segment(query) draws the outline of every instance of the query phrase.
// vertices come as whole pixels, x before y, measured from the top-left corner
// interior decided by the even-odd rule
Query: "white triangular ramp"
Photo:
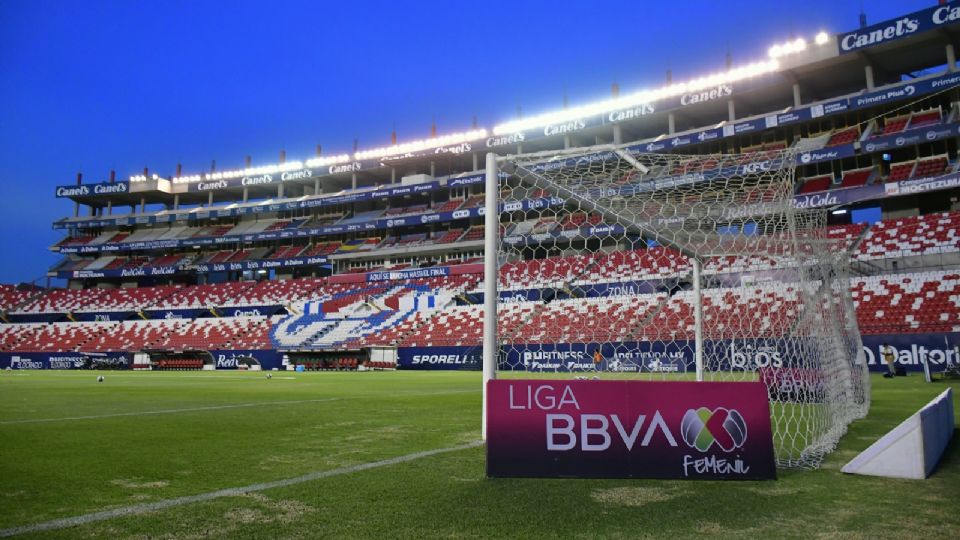
[[[841,469],[844,473],[912,479],[924,479],[932,472],[949,442],[954,430],[954,414],[952,396],[952,388],[948,388],[923,408],[900,424],[858,455]]]

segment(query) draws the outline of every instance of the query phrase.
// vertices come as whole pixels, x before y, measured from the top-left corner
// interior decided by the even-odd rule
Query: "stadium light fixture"
[[[351,157],[347,154],[340,154],[340,155],[311,158],[305,162],[306,167],[311,168],[345,163],[350,161]]]
[[[846,209],[837,209],[830,212],[834,215],[843,215],[848,213],[848,210]]]
[[[774,58],[737,67],[730,70],[701,77],[682,83],[678,83],[656,89],[644,90],[623,96],[576,107],[550,112],[527,118],[502,123],[494,127],[493,134],[498,135],[514,133],[525,130],[570,121],[587,116],[606,113],[651,103],[665,98],[703,90],[709,88],[771,73],[779,70],[779,62]]]
[[[821,46],[827,44],[830,38],[829,34],[825,31],[821,31],[816,35],[814,39],[816,44]]]
[[[487,129],[476,129],[468,131],[413,141],[405,143],[359,151],[353,154],[353,159],[358,160],[394,156],[412,152],[416,152],[451,145],[455,145],[487,137]]]
[[[780,44],[773,45],[768,51],[769,57],[774,59],[800,52],[807,48],[807,41],[803,38],[799,38],[794,40]]]
[[[205,180],[214,180],[238,178],[246,176],[252,176],[277,173],[302,169],[304,164],[299,161],[291,161],[278,164],[217,172],[207,173],[203,175]]]

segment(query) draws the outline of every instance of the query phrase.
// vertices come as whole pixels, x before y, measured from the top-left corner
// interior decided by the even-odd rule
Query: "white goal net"
[[[778,466],[814,468],[837,443],[851,421],[864,415],[868,407],[868,382],[849,290],[847,236],[826,226],[826,211],[793,209],[795,155],[790,150],[774,149],[745,154],[691,155],[642,153],[634,146],[488,158],[488,168],[495,163],[499,212],[488,220],[488,257],[496,257],[496,332],[487,321],[486,343],[496,342],[496,376],[634,378],[653,380],[762,381],[768,389]],[[488,169],[488,189],[494,180]]]

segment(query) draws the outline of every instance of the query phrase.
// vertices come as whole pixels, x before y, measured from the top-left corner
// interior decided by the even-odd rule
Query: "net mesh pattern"
[[[498,258],[498,376],[634,378],[650,380],[692,380],[699,375],[705,381],[761,381],[768,389],[778,464],[783,467],[814,468],[833,449],[851,421],[864,415],[868,407],[868,381],[849,291],[849,238],[832,235],[826,224],[826,210],[796,209],[793,205],[795,155],[788,149],[745,154],[691,155],[641,153],[629,148],[608,147],[581,151],[508,156],[500,159],[499,199],[501,204]]]

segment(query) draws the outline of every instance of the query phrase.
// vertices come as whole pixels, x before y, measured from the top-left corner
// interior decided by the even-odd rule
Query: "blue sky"
[[[0,283],[40,279],[57,259],[47,248],[64,234],[51,229],[51,222],[72,212],[72,203],[53,198],[53,186],[73,182],[79,170],[89,182],[105,180],[113,168],[122,179],[147,167],[169,175],[179,161],[187,174],[205,170],[214,158],[220,168],[241,166],[248,153],[256,164],[274,163],[282,147],[290,158],[310,157],[319,142],[327,154],[350,150],[355,137],[366,148],[387,144],[394,125],[400,142],[425,137],[434,118],[440,133],[468,129],[475,114],[484,128],[513,117],[519,105],[527,115],[559,107],[566,92],[572,105],[607,96],[615,80],[624,92],[661,84],[668,67],[681,80],[721,68],[728,49],[737,63],[763,59],[768,46],[793,34],[811,36],[821,29],[834,33],[855,28],[862,3],[871,24],[935,4],[931,1],[809,0],[798,2],[691,1],[687,3],[630,1],[548,2],[317,2],[95,1],[73,2],[4,0],[0,2],[0,224]]]

